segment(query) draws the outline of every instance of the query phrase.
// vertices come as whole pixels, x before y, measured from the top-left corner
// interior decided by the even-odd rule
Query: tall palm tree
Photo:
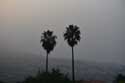
[[[43,47],[45,51],[46,49],[46,55],[47,53],[46,58],[46,71],[48,74],[48,54],[50,54],[51,50],[52,52],[55,46],[56,46],[56,42],[57,36],[55,35],[53,35],[53,31],[47,30],[48,31],[44,31],[42,34],[41,38],[40,43],[42,43],[42,47]]]
[[[64,34],[64,40],[66,40],[68,44],[72,49],[72,79],[73,83],[75,83],[75,77],[74,64],[74,46],[77,45],[81,38],[80,35],[80,31],[78,26],[76,25],[68,25],[70,26],[66,27],[66,32]]]

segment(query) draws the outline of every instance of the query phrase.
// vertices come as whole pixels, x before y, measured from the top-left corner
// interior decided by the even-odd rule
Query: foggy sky
[[[0,57],[4,57],[8,57],[6,56],[15,57],[20,55],[12,55],[11,53],[15,52],[18,53],[27,53],[45,56],[45,52],[41,47],[40,43],[40,39],[41,33],[45,30],[50,29],[54,31],[54,35],[55,34],[58,36],[57,45],[54,50],[51,54],[50,57],[62,58],[71,58],[71,50],[70,48],[64,40],[63,37],[63,32],[65,32],[65,27],[69,25],[70,24],[75,24],[79,26],[81,31],[81,34],[82,38],[80,42],[75,48],[75,59],[87,60],[98,61],[110,62],[123,63],[124,65],[125,55],[125,43],[124,45],[125,39],[124,34],[125,28],[125,1],[123,0],[0,0]]]

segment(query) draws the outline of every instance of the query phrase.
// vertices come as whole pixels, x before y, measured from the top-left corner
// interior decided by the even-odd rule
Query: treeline
[[[30,76],[27,78],[22,82],[16,82],[19,83],[71,83],[71,80],[69,79],[67,74],[65,74],[61,73],[59,69],[53,69],[49,72],[41,72],[39,71],[36,76],[32,77],[34,76]]]
[[[51,72],[46,73],[48,72],[40,72],[40,71],[35,75],[37,76],[30,76],[25,79],[23,80],[25,81],[19,82],[15,82],[18,83],[71,83],[73,82],[69,79],[68,74],[65,74],[61,73],[59,69],[52,69]],[[112,83],[125,83],[125,75],[119,74],[118,74]],[[0,81],[0,83],[5,83],[7,82]]]
[[[58,69],[53,69],[49,72],[44,71],[46,72],[42,72],[38,71],[38,73],[34,76],[30,76],[25,79],[21,82],[22,81],[18,82],[15,83],[71,83],[73,82],[69,79],[68,74],[66,74],[60,73],[62,72]],[[0,83],[5,83],[7,82],[0,81]]]

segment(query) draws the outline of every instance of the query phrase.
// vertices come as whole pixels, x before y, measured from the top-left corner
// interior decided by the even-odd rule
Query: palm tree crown
[[[53,31],[47,30],[48,31],[44,31],[42,34],[40,43],[41,42],[42,43],[42,47],[46,50],[48,54],[53,50],[56,44],[56,40],[57,36],[53,35]]]
[[[78,26],[74,25],[69,25],[69,27],[66,27],[66,32],[64,34],[64,39],[68,41],[66,42],[72,47],[74,47],[74,45],[78,44],[78,40],[79,42],[81,38],[80,35],[80,31]]]

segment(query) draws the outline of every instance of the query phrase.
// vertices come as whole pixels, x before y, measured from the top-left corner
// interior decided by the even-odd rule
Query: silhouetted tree
[[[125,83],[125,76],[120,73],[121,74],[118,74],[113,83]]]
[[[72,49],[72,79],[74,83],[75,81],[75,77],[74,64],[74,49],[73,49],[76,44],[77,46],[78,42],[78,40],[79,42],[81,38],[80,35],[80,31],[78,26],[74,25],[68,25],[70,26],[66,27],[66,32],[64,34],[64,40],[66,40],[68,44]]]
[[[44,31],[42,34],[40,42],[42,43],[42,47],[46,50],[47,55],[46,56],[46,72],[48,72],[48,55],[54,48],[56,44],[56,40],[57,36],[53,35],[53,31],[47,30],[48,31]]]

